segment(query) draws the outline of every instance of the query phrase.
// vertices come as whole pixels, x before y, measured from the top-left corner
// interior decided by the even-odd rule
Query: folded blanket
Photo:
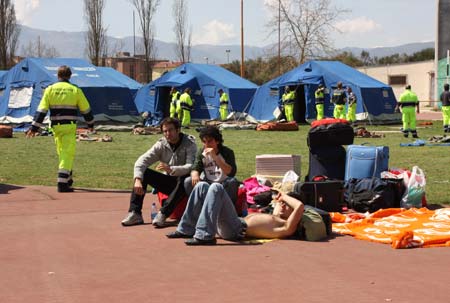
[[[338,222],[333,224],[333,231],[340,234],[351,235],[358,239],[390,244],[394,248],[408,248],[421,247],[450,246],[450,208],[444,208],[433,211],[426,208],[412,208],[408,210],[397,208],[383,209],[371,214],[349,214],[331,213],[333,222]]]

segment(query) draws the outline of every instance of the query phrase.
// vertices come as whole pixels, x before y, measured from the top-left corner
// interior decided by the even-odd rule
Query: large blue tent
[[[71,82],[81,88],[89,101],[96,121],[115,121],[124,122],[137,121],[138,112],[134,103],[134,98],[141,85],[128,77],[111,68],[97,67],[81,59],[63,58],[26,58],[14,66],[5,74],[0,77],[0,123],[22,123],[31,122],[43,94],[44,89],[57,81],[57,70],[60,65],[68,65],[72,71]]]
[[[248,113],[258,120],[265,121],[274,119],[274,112],[278,106],[282,95],[286,86],[296,90],[295,119],[299,122],[314,120],[316,116],[314,93],[320,83],[327,88],[325,96],[325,116],[332,117],[334,105],[330,101],[330,93],[335,89],[338,82],[342,82],[344,87],[351,87],[357,98],[357,120],[368,120],[373,122],[396,121],[400,120],[400,114],[394,112],[396,104],[396,99],[391,87],[356,70],[338,61],[309,61],[294,69],[260,86],[253,97]]]
[[[194,105],[194,109],[191,115],[192,119],[213,119],[218,117],[219,100],[218,89],[222,88],[229,96],[232,111],[243,112],[257,88],[257,85],[240,77],[233,73],[219,66],[207,64],[200,64],[186,63],[171,71],[164,74],[159,78],[141,88],[136,97],[135,102],[139,112],[150,112],[154,124],[159,123],[163,117],[168,116],[170,101],[169,91],[172,86],[177,88],[181,93],[185,88],[190,87],[193,93],[191,97],[195,100]]]

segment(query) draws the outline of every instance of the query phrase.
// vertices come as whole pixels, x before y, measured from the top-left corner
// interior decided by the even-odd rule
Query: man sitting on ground
[[[160,127],[164,137],[160,139],[145,153],[139,157],[135,164],[134,171],[134,185],[130,201],[129,213],[126,218],[122,221],[122,225],[127,226],[135,225],[144,223],[142,215],[142,207],[147,185],[151,186],[158,191],[168,196],[152,223],[157,227],[164,226],[166,218],[173,212],[178,204],[186,194],[184,188],[184,179],[188,176],[194,162],[197,149],[194,136],[181,133],[181,126],[179,120],[172,118],[165,118],[161,123]],[[158,161],[160,162],[155,168],[163,173],[147,168]]]
[[[210,184],[202,182],[195,187],[189,198],[187,207],[175,232],[167,234],[167,238],[189,238],[184,242],[188,245],[216,245],[215,236],[217,232],[223,239],[231,241],[239,241],[245,237],[256,238],[284,238],[292,236],[297,231],[298,225],[302,217],[304,206],[302,202],[282,192],[278,192],[274,200],[276,205],[272,214],[257,213],[251,214],[244,218],[238,217],[234,206],[224,189],[223,185],[216,183]]]

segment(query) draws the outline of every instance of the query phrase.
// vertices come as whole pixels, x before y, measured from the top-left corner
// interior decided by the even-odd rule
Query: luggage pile
[[[382,146],[353,145],[354,137],[354,131],[349,122],[343,119],[332,119],[328,118],[313,122],[308,133],[307,142],[309,150],[309,170],[304,182],[296,183],[294,190],[299,193],[304,203],[329,212],[341,212],[346,211],[350,208],[358,212],[374,212],[382,208],[401,207],[400,203],[406,189],[403,178],[382,178],[381,173],[389,170],[389,147]],[[347,149],[342,146],[347,144]]]

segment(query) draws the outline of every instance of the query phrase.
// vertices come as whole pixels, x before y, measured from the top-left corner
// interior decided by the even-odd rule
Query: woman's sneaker
[[[128,213],[128,214],[121,222],[122,225],[125,226],[130,226],[137,225],[145,223],[144,222],[142,215],[134,211],[132,211]]]

